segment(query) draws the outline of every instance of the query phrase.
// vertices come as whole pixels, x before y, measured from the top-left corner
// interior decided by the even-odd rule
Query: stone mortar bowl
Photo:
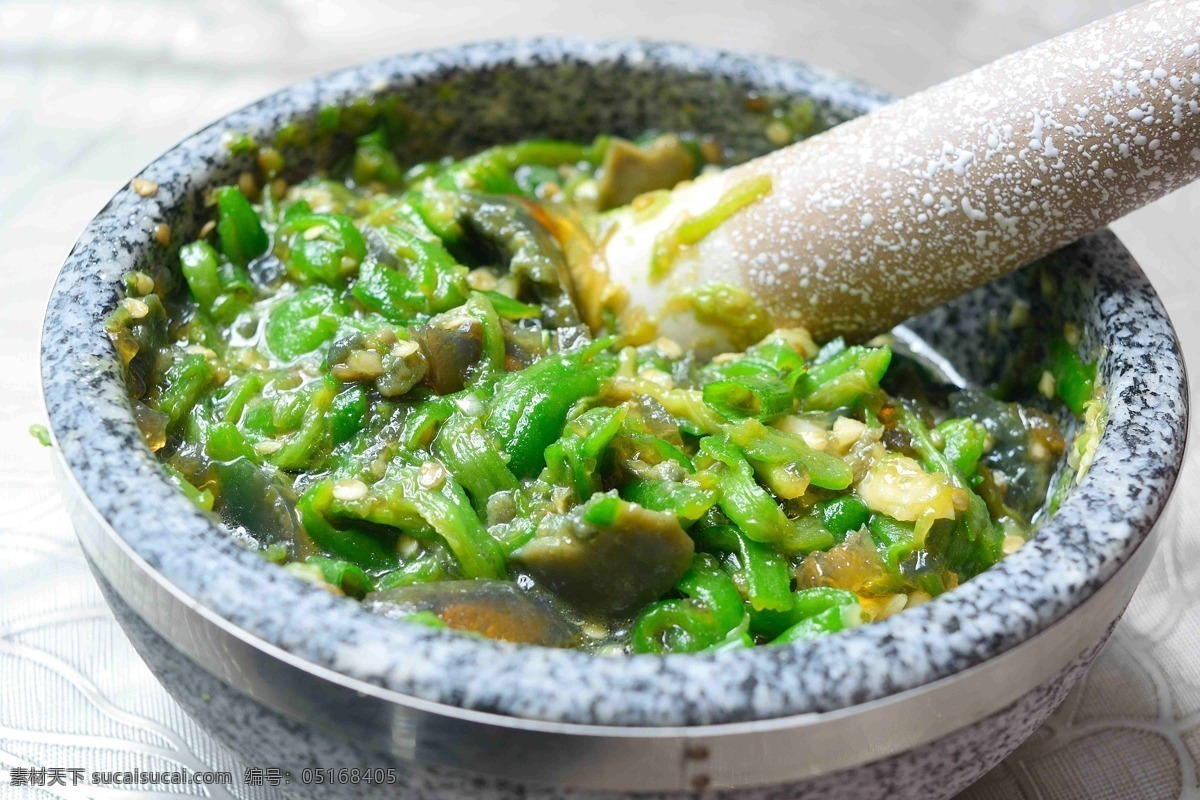
[[[909,323],[898,334],[937,351],[969,381],[994,382],[1020,336],[1007,323],[1014,300],[1029,301],[1035,317],[1075,321],[1087,356],[1099,359],[1110,418],[1091,469],[1048,524],[1017,554],[941,598],[873,625],[809,643],[711,655],[605,657],[480,640],[387,620],[300,581],[238,544],[172,487],[138,433],[104,322],[121,295],[121,275],[148,263],[173,264],[176,251],[209,217],[203,196],[254,163],[226,146],[231,131],[283,144],[289,167],[300,173],[336,159],[347,137],[319,135],[318,109],[355,100],[363,116],[397,96],[417,121],[400,155],[409,162],[531,136],[588,139],[600,131],[634,135],[649,129],[710,132],[743,157],[769,149],[766,107],[811,98],[820,125],[832,125],[887,101],[876,91],[797,62],[665,44],[544,39],[471,45],[389,59],[296,85],[216,122],[152,162],[139,176],[159,185],[151,198],[124,187],[87,227],[56,280],[43,331],[42,377],[64,491],[82,546],[114,611],[146,662],[186,711],[250,765],[287,769],[289,792],[320,797],[485,797],[663,796],[729,790],[741,797],[941,799],[963,788],[1015,748],[1052,712],[1099,651],[1148,564],[1182,462],[1187,426],[1186,384],[1178,342],[1160,301],[1127,250],[1107,231],[1088,237],[1046,260]],[[159,221],[174,231],[171,248],[154,243]]]

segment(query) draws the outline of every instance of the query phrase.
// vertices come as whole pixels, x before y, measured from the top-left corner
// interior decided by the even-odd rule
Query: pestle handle
[[[819,341],[840,335],[863,339],[1038,258],[1200,176],[1200,3],[1186,0],[1152,0],[980,68],[773,153],[675,189],[664,209],[645,220],[622,222],[601,245],[610,281],[622,286],[623,314],[658,319],[660,332],[708,349],[727,346],[728,320],[698,322],[678,296],[715,280],[745,287],[776,326],[805,325]],[[699,215],[751,178],[770,177],[770,191],[734,213],[696,243],[679,248],[664,277],[652,278],[648,269],[656,238],[683,214]]]

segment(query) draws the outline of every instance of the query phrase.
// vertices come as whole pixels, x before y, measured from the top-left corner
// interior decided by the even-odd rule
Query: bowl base
[[[386,754],[370,751],[343,737],[295,721],[269,709],[210,674],[164,639],[141,619],[88,559],[102,592],[136,650],[168,692],[197,723],[248,766],[282,769],[291,777],[282,790],[289,797],[317,800],[378,800],[401,797],[410,800],[569,800],[603,800],[627,795],[519,783],[442,767],[413,765]],[[735,797],[741,800],[796,798],[800,800],[945,800],[969,786],[1024,742],[1061,703],[1094,660],[1112,632],[1111,626],[1101,639],[1077,656],[1053,677],[996,714],[921,747],[865,765],[795,783],[698,792],[637,793],[643,800],[676,800],[695,796]],[[337,769],[382,774],[383,783],[348,783],[335,780]]]

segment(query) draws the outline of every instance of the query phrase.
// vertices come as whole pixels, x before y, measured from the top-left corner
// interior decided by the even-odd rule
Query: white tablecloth
[[[302,0],[184,3],[61,2],[0,2],[0,403],[0,796],[128,797],[153,795],[134,789],[13,788],[8,783],[11,767],[230,770],[236,778],[233,788],[183,789],[182,794],[248,798],[272,797],[272,789],[242,786],[242,767],[184,716],[142,665],[104,605],[84,565],[50,475],[49,456],[26,432],[42,419],[36,351],[43,306],[53,277],[79,230],[117,188],[151,158],[198,126],[292,80],[395,52],[479,38],[540,33],[661,36],[734,49],[763,51],[811,60],[904,94],[1117,9],[1114,0],[856,1],[852,3],[715,2],[496,0],[478,5],[457,0],[354,0],[325,4]],[[1183,525],[1168,536],[1129,613],[1086,680],[1033,740],[963,796],[972,800],[1120,800],[1200,798],[1200,631],[1197,466],[1192,458],[1178,490]],[[1200,284],[1191,260],[1200,249],[1200,189],[1189,189],[1117,223],[1116,229],[1153,279],[1175,319],[1193,364],[1200,364]]]

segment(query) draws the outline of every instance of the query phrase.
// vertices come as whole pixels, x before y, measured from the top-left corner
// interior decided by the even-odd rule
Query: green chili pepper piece
[[[725,525],[707,527],[692,533],[698,549],[722,555],[724,566],[733,573],[735,582],[742,588],[751,607],[756,610],[784,610],[792,606],[791,585],[791,570],[788,561],[768,546],[750,539],[735,527]]]
[[[846,629],[845,616],[843,610],[839,608],[833,608],[802,620],[793,625],[771,641],[771,645],[781,645],[810,640],[841,631]]]
[[[199,508],[206,511],[212,511],[215,499],[213,493],[207,488],[201,490],[196,487],[178,470],[164,462],[163,467],[172,483],[190,500]]]
[[[864,395],[876,393],[891,361],[891,350],[887,346],[875,348],[856,345],[846,348],[822,363],[815,363],[796,379],[794,390],[801,403],[801,407],[808,410],[831,410],[851,406]]]
[[[543,314],[540,306],[522,302],[495,291],[483,291],[479,293],[488,299],[492,304],[497,314],[502,318],[513,321],[525,319],[537,319]]]
[[[347,310],[340,298],[328,287],[317,285],[305,289],[284,301],[271,312],[265,327],[265,339],[272,352],[284,360],[289,361],[315,350],[334,337]]]
[[[958,418],[945,421],[936,427],[944,440],[943,452],[956,469],[968,480],[975,475],[979,461],[983,454],[988,434],[986,428],[981,424],[969,418]]]
[[[700,446],[702,451],[719,464],[716,468],[720,489],[719,505],[728,517],[735,522],[741,531],[750,538],[765,543],[776,542],[786,537],[791,528],[791,523],[776,502],[755,480],[753,470],[741,451],[726,436],[710,436],[701,440]]]
[[[488,499],[499,492],[516,490],[520,484],[509,469],[491,434],[485,431],[478,419],[457,412],[448,417],[433,442],[433,451],[471,498],[475,509],[481,516],[485,513]]]
[[[813,485],[826,489],[841,490],[848,488],[853,480],[853,472],[848,464],[838,457],[815,449],[806,444],[802,438],[761,424],[758,420],[748,419],[724,427],[729,437],[749,458],[766,463],[798,463],[805,468]]]
[[[425,314],[426,298],[414,281],[404,274],[376,262],[369,262],[361,266],[359,275],[352,288],[352,294],[369,310],[381,315],[391,322],[406,324],[420,318]]]
[[[332,444],[336,446],[349,440],[365,426],[367,410],[367,397],[365,389],[361,385],[352,384],[336,395],[333,400],[329,414],[329,431]]]
[[[310,556],[305,562],[319,568],[325,581],[331,585],[339,588],[347,596],[357,599],[361,599],[367,594],[375,589],[374,582],[359,566],[345,561],[332,559],[320,556]]]
[[[405,468],[398,473],[397,482],[403,493],[430,526],[446,544],[455,557],[466,578],[504,578],[508,574],[502,548],[485,530],[462,488],[456,481],[446,478],[439,487],[428,489],[420,485],[416,468]]]
[[[589,410],[567,423],[562,438],[547,447],[544,456],[553,481],[571,488],[577,502],[582,502],[601,489],[599,470],[601,458],[612,440],[621,428],[627,413],[626,407],[597,407]]]
[[[728,419],[754,418],[764,422],[768,422],[792,411],[794,402],[790,388],[780,378],[760,373],[709,382],[702,387],[704,401],[713,409]]]
[[[210,459],[217,461],[231,461],[242,456],[252,462],[258,462],[258,455],[250,443],[236,425],[230,422],[218,422],[208,427],[205,443],[205,450]]]
[[[177,355],[163,377],[161,390],[151,406],[168,415],[169,425],[173,428],[186,417],[215,378],[215,371],[203,353],[185,352]]]
[[[248,200],[236,187],[228,186],[217,189],[215,193],[218,214],[217,231],[222,251],[229,260],[237,266],[244,267],[252,260],[265,253],[269,246],[269,240],[256,213]]]
[[[870,511],[864,502],[853,494],[834,498],[818,505],[818,512],[825,528],[841,540],[851,531],[857,530],[867,523],[871,515]]]
[[[789,603],[782,611],[769,609],[759,610],[751,609],[750,631],[758,636],[769,639],[775,639],[789,629],[803,621],[833,610],[843,613],[853,614],[853,609],[859,606],[859,599],[854,593],[846,590],[827,587],[818,587],[792,592]],[[849,613],[842,610],[850,607]]]
[[[255,373],[250,373],[238,379],[223,389],[223,394],[217,402],[216,407],[221,420],[236,424],[241,421],[243,413],[249,401],[261,392],[263,387],[263,377]]]
[[[323,550],[367,569],[375,570],[395,568],[398,562],[397,554],[374,535],[351,527],[335,527],[328,518],[333,500],[333,480],[326,480],[312,486],[300,499],[297,505],[305,531],[315,544]]]
[[[308,467],[317,467],[327,454],[330,444],[330,428],[329,413],[334,400],[335,390],[331,385],[319,385],[312,394],[308,406],[305,410],[299,428],[280,449],[270,456],[269,460],[275,466],[285,470],[297,470]]]
[[[650,480],[634,479],[619,489],[621,497],[650,510],[673,513],[685,529],[694,523],[716,503],[717,494],[715,490],[705,488],[695,485],[666,480]]]
[[[694,600],[668,600],[653,604],[638,617],[631,633],[630,646],[634,653],[657,654],[701,651],[718,643],[721,637],[713,613],[701,602]]]
[[[253,299],[254,290],[248,274],[244,268],[222,260],[215,249],[205,241],[201,240],[182,246],[179,254],[181,270],[191,293],[202,310],[214,317],[217,321],[227,323],[233,320]]]
[[[357,140],[352,172],[355,183],[361,186],[377,181],[390,185],[397,185],[403,182],[403,172],[389,146],[386,132],[382,127],[361,136]]]
[[[381,576],[378,581],[378,587],[380,591],[395,587],[420,583],[429,583],[454,577],[452,571],[447,568],[446,560],[453,558],[447,554],[442,546],[434,543],[426,543],[426,548],[417,557],[398,568]]]
[[[400,437],[401,446],[410,451],[423,449],[429,447],[441,426],[456,412],[456,400],[467,392],[451,395],[445,395],[432,398],[423,402],[413,409],[405,420]]]
[[[286,265],[291,276],[305,283],[317,282],[332,286],[340,286],[347,275],[355,273],[367,254],[364,239],[352,220],[339,214],[293,213],[294,205],[286,216],[279,235],[287,242]]]
[[[868,525],[868,530],[879,548],[888,572],[897,579],[901,579],[899,564],[911,555],[916,546],[915,539],[914,523],[898,521],[881,514],[873,514]]]
[[[509,467],[517,477],[531,477],[545,465],[545,450],[561,433],[570,407],[579,399],[598,393],[601,381],[615,371],[615,362],[611,359],[600,358],[588,349],[571,353],[551,355],[519,372],[509,374],[497,384],[491,412],[484,425],[500,439],[509,457]]]
[[[1096,363],[1085,363],[1065,339],[1060,338],[1051,341],[1048,347],[1048,368],[1055,380],[1055,393],[1067,406],[1077,418],[1082,418],[1086,403],[1092,399],[1097,371]]]
[[[785,538],[774,545],[780,552],[789,556],[804,555],[820,550],[827,550],[837,544],[839,540],[836,534],[827,529],[821,517],[812,513],[793,520],[792,529]]]
[[[737,626],[745,615],[741,595],[731,579],[720,567],[716,559],[706,554],[698,554],[693,557],[692,565],[676,584],[676,588],[686,596],[703,602],[711,612],[716,623],[719,634],[723,635]]]
[[[957,532],[945,542],[932,542],[929,546],[931,550],[940,550],[949,567],[967,578],[972,577],[997,562],[1001,555],[1002,534],[998,526],[993,523],[985,501],[973,491],[967,480],[945,453],[936,447],[923,420],[904,405],[898,405],[899,422],[909,434],[911,445],[918,455],[923,468],[931,472],[937,472],[947,475],[955,486],[968,492],[968,509],[956,519]]]

